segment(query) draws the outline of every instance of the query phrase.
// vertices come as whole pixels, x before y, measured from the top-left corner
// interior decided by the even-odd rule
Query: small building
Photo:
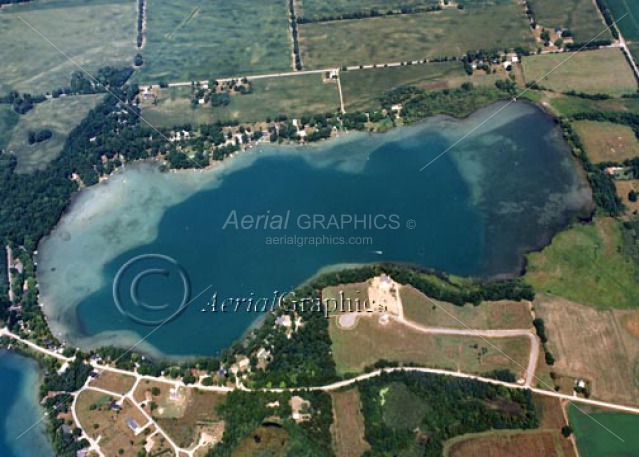
[[[137,432],[137,431],[139,428],[139,426],[136,421],[132,418],[127,418],[126,421],[127,424],[132,431]]]
[[[288,328],[291,327],[292,323],[291,317],[288,315],[283,315],[278,317],[275,321],[276,325],[286,327]]]

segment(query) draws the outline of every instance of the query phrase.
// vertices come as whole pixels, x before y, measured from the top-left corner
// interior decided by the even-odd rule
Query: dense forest
[[[256,439],[256,430],[261,426],[279,427],[285,429],[288,434],[284,448],[284,453],[279,455],[294,457],[319,457],[332,456],[330,427],[332,423],[332,404],[330,395],[324,392],[304,392],[296,393],[311,405],[306,412],[310,419],[296,424],[291,418],[291,408],[289,404],[292,393],[267,393],[245,392],[237,390],[228,394],[225,402],[218,408],[218,414],[225,422],[225,431],[221,442],[208,452],[207,457],[227,457],[231,455],[241,441],[245,439]],[[266,406],[270,403],[277,406]]]
[[[527,390],[512,389],[467,379],[419,373],[394,373],[380,376],[359,384],[365,423],[365,437],[371,448],[364,456],[392,456],[410,452],[414,455],[422,455],[428,457],[441,457],[443,450],[443,443],[447,440],[463,434],[480,432],[492,429],[530,429],[538,427],[538,420],[531,392]]]

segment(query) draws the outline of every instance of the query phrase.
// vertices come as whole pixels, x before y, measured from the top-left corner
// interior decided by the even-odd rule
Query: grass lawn
[[[534,44],[533,35],[527,22],[522,5],[513,2],[483,7],[468,7],[463,10],[451,9],[433,13],[381,17],[355,20],[345,20],[319,24],[304,24],[300,26],[300,44],[305,68],[321,68],[346,65],[375,64],[430,58],[442,56],[459,56],[472,49],[501,49],[519,46],[531,49]]]
[[[14,152],[18,160],[18,172],[27,173],[43,168],[61,152],[68,135],[102,99],[102,94],[63,97],[49,100],[37,105],[26,114],[20,116],[17,124],[13,129],[7,149]],[[29,145],[28,140],[28,131],[38,131],[46,128],[53,132],[53,137],[43,142]]]
[[[403,286],[400,291],[405,317],[409,320],[430,327],[486,329],[523,329],[531,327],[531,317],[528,304],[524,302],[501,301],[495,302],[485,302],[479,306],[468,305],[458,306],[446,302],[436,301],[439,306],[436,305],[419,291],[411,286]]]
[[[556,91],[563,92],[573,90],[590,94],[596,94],[601,93],[616,96],[637,92],[637,84],[631,68],[620,49],[612,48],[603,49],[573,53],[563,53],[528,56],[523,58],[524,75],[527,83],[538,82],[540,86]]]
[[[17,17],[22,18],[57,47],[89,72],[94,72],[104,66],[131,65],[136,51],[135,40],[136,2],[120,0],[41,0],[0,9],[0,41],[3,45],[0,50],[0,93],[16,90],[33,93],[43,93],[69,84],[71,73],[79,69]]]
[[[520,377],[528,363],[530,344],[527,337],[491,338],[489,343],[484,339],[476,337],[425,334],[411,329],[393,321],[385,325],[380,325],[376,316],[359,317],[356,327],[348,330],[338,329],[335,318],[330,320],[329,329],[332,341],[333,354],[339,374],[362,372],[364,368],[382,359],[398,362],[409,365],[417,365],[454,370],[459,370],[469,373],[483,373],[502,368],[509,369]],[[517,362],[510,360],[504,353]]]
[[[580,457],[608,457],[612,456],[623,457],[628,457],[636,455],[639,448],[639,435],[636,431],[639,427],[639,416],[630,414],[593,409],[582,405],[578,408],[572,405],[568,410],[570,422],[576,436]]]
[[[620,163],[627,159],[639,156],[639,142],[634,132],[630,126],[606,122],[586,121],[575,121],[573,125],[577,133],[583,142],[585,150],[590,160],[594,163],[606,162],[611,161]]]
[[[415,65],[347,71],[340,73],[343,94],[346,110],[354,110],[379,107],[378,98],[386,91],[405,85],[411,85],[428,89],[442,89],[454,86],[450,83],[468,79],[461,63],[457,62],[444,62],[424,65]]]
[[[595,4],[592,0],[529,0],[537,22],[541,26],[549,29],[560,28],[573,31],[575,41],[580,42],[588,42],[596,37],[606,29],[606,25],[601,16]],[[612,39],[610,32],[605,32],[597,39]]]
[[[266,78],[252,81],[253,93],[245,95],[232,95],[230,104],[224,107],[200,106],[193,108],[190,101],[191,91],[190,87],[171,88],[160,91],[157,106],[147,101],[142,106],[142,114],[147,121],[154,125],[170,127],[190,122],[195,125],[223,120],[235,119],[246,122],[260,122],[269,117],[273,118],[278,115],[285,114],[289,117],[299,117],[305,114],[312,114],[334,112],[339,109],[339,97],[336,82],[323,83],[321,75],[312,74],[278,78]]]
[[[577,302],[590,305],[600,309],[623,308],[635,308],[639,306],[639,291],[637,287],[638,269],[632,259],[619,252],[622,240],[619,222],[609,218],[596,218],[593,224],[578,225],[557,235],[549,246],[539,253],[531,253],[528,257],[528,266],[525,279],[539,291],[567,298]]]
[[[258,2],[247,0],[235,0],[231,2],[216,0],[196,3],[186,0],[179,0],[148,5],[146,43],[143,50],[144,64],[134,79],[148,83],[199,80],[227,76],[237,76],[292,69],[292,48],[288,33],[288,2],[277,0],[265,0]]]

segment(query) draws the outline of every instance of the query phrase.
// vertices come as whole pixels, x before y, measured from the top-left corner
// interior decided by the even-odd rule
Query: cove
[[[0,426],[0,455],[4,457],[53,457],[55,454],[46,436],[46,421],[41,421],[42,415],[44,411],[37,402],[39,379],[40,373],[36,362],[8,351],[0,351],[0,389],[2,393],[0,397],[0,411],[2,419]],[[23,436],[18,439],[16,438],[34,425],[38,424]]]
[[[480,110],[465,120],[437,117],[383,134],[352,134],[318,145],[299,147],[276,145],[260,146],[229,160],[211,170],[162,173],[155,164],[134,164],[105,182],[80,192],[56,228],[39,246],[38,275],[43,308],[55,335],[83,349],[109,344],[128,346],[147,336],[135,349],[149,353],[176,356],[215,354],[240,337],[260,315],[250,311],[204,312],[213,297],[271,297],[275,291],[291,290],[323,269],[341,265],[388,261],[433,268],[458,275],[488,277],[518,274],[526,251],[542,247],[558,230],[592,210],[591,193],[553,119],[531,104],[518,102],[506,106],[501,103]],[[188,285],[191,301],[177,317],[156,330],[135,320],[154,322],[179,304]],[[161,271],[166,256],[176,261],[175,272],[145,275],[144,270]],[[112,281],[125,282],[124,275],[136,286],[119,288],[118,307],[114,303]],[[462,141],[423,170],[419,170],[463,137]],[[276,217],[287,218],[287,226],[272,224]],[[235,211],[237,224],[224,225]],[[117,277],[124,264],[127,274]],[[155,255],[140,262],[135,258]],[[141,303],[155,307],[143,309]]]

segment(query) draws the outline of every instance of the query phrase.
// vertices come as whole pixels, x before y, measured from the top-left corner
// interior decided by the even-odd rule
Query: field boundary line
[[[202,169],[204,168],[178,147],[174,145],[172,141],[157,128],[148,121],[140,114],[136,113],[129,105],[113,93],[110,89],[99,83],[99,81],[72,58],[46,37],[21,16],[17,16],[21,21],[31,29],[39,36],[54,48],[81,71],[95,84],[104,88],[104,90],[117,100],[131,113],[136,116],[167,141],[168,145],[174,146],[175,150],[186,156],[188,160],[189,160],[199,168]]]
[[[522,96],[531,90],[530,86],[526,88],[483,121],[478,125],[473,128],[454,143],[422,167],[418,172],[421,172],[437,161],[446,154],[492,119]],[[629,14],[628,12],[608,26],[596,36],[586,43],[576,51],[570,53],[570,55],[556,66],[535,82],[535,84],[545,79],[555,71],[562,66],[580,52],[587,48],[590,44],[598,39],[602,35],[608,31],[613,27],[621,20]]]

